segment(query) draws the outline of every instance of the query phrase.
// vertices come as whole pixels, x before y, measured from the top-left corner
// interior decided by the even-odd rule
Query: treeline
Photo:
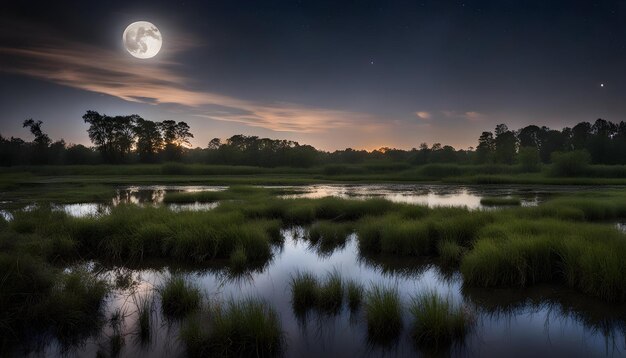
[[[525,171],[538,171],[542,163],[550,163],[557,158],[563,158],[562,153],[573,153],[577,161],[599,164],[626,164],[626,122],[617,124],[599,118],[594,123],[582,122],[573,127],[558,130],[532,125],[516,130],[511,130],[504,124],[497,125],[494,132],[484,131],[479,138],[476,149],[458,150],[448,145],[422,143],[419,147],[408,150],[385,148],[371,151],[348,149],[331,152],[320,151],[309,145],[302,145],[295,141],[260,138],[256,136],[235,135],[225,140],[214,138],[203,148],[191,148],[189,140],[194,137],[186,123],[169,120],[154,122],[136,115],[120,116],[109,116],[93,111],[87,111],[82,120],[89,125],[87,132],[93,146],[68,145],[62,140],[53,142],[43,130],[41,121],[25,120],[22,125],[29,129],[33,137],[31,143],[15,137],[5,138],[0,135],[0,166],[30,165],[152,163],[171,162],[258,166],[263,167],[310,167],[318,165],[351,164],[374,162],[403,163],[407,165],[420,165],[434,163],[480,164],[492,163],[501,164],[520,164]]]
[[[530,125],[513,132],[504,124],[497,125],[494,132],[483,132],[479,138],[475,157],[477,163],[493,163],[511,164],[518,162],[530,162],[532,158],[537,162],[550,163],[555,152],[583,151],[588,153],[593,164],[626,164],[626,122],[622,121],[618,124],[598,118],[594,123],[584,122],[579,123],[572,128],[566,127],[559,131],[543,126]]]

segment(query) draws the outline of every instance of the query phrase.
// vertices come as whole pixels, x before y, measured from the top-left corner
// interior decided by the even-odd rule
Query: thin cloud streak
[[[440,112],[446,117],[449,118],[458,118],[466,120],[470,122],[478,122],[482,121],[488,117],[485,114],[474,111],[461,112],[449,110],[444,110]]]
[[[417,117],[423,120],[430,120],[432,116],[431,113],[430,113],[426,111],[419,111],[415,113]]]
[[[289,103],[260,103],[189,88],[191,80],[177,74],[173,69],[179,64],[162,59],[157,63],[126,58],[123,54],[89,45],[65,41],[48,42],[50,44],[27,48],[0,46],[0,71],[24,75],[83,90],[105,94],[129,101],[154,105],[159,104],[172,104],[187,107],[197,116],[216,120],[240,123],[255,127],[260,127],[276,131],[309,132],[320,132],[335,128],[354,126],[357,122],[362,129],[372,126],[376,119],[372,115],[347,111],[308,107]]]

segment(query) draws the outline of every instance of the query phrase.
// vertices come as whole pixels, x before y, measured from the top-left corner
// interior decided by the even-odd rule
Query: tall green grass
[[[368,290],[365,295],[365,301],[364,305],[367,325],[368,339],[372,342],[384,345],[390,345],[398,339],[403,327],[402,312],[402,306],[400,300],[398,291],[396,287],[389,287],[373,284]]]
[[[364,287],[359,283],[353,280],[349,280],[346,284],[347,297],[349,309],[353,312],[359,309],[362,303],[363,299],[364,291]]]
[[[339,313],[343,305],[344,291],[344,282],[339,271],[335,269],[326,274],[323,280],[318,279],[315,275],[309,272],[296,271],[295,275],[292,275],[290,285],[292,297],[292,307],[296,316],[303,317],[312,309],[316,309],[320,312],[333,315]]]
[[[293,275],[292,275],[290,284],[292,296],[292,305],[294,312],[298,315],[306,314],[307,311],[315,307],[317,303],[317,299],[319,295],[319,283],[317,277],[309,272],[302,272],[298,271]]]
[[[357,230],[360,250],[362,254],[379,254],[397,256],[434,256],[438,251],[438,242],[447,241],[463,246],[469,246],[474,240],[479,230],[484,226],[493,221],[493,213],[471,212],[465,209],[451,208],[431,209],[428,216],[417,220],[408,220],[396,214],[374,217],[366,217],[358,223]]]
[[[201,306],[202,300],[202,296],[199,287],[185,278],[178,276],[170,276],[158,289],[161,299],[161,307],[164,314],[169,317],[178,318],[182,317],[196,310]]]
[[[330,221],[319,221],[310,227],[307,237],[312,244],[317,246],[321,253],[333,253],[336,249],[345,247],[346,242],[348,237],[352,231],[352,225],[348,223],[338,223]]]
[[[409,308],[414,320],[411,335],[418,345],[428,351],[435,352],[448,348],[453,342],[462,342],[473,324],[473,319],[469,311],[460,306],[456,306],[451,302],[449,298],[443,298],[434,291],[428,291],[413,297]]]
[[[524,287],[538,283],[559,282],[586,293],[610,301],[618,301],[622,302],[626,300],[626,287],[623,283],[626,278],[626,264],[621,258],[626,252],[626,236],[608,225],[566,222],[553,219],[512,219],[485,228],[471,250],[465,255],[461,265],[461,270],[466,285],[482,287]]]
[[[103,301],[109,291],[109,287],[104,281],[85,271],[77,270],[60,276],[43,305],[39,306],[42,311],[37,314],[45,318],[54,329],[55,335],[63,341],[67,339],[71,342],[80,337],[96,333],[104,319],[102,310],[103,306]]]
[[[152,337],[152,314],[154,310],[154,299],[152,294],[146,294],[142,295],[134,294],[133,299],[137,312],[137,319],[136,323],[137,327],[137,334],[142,345],[150,342]]]
[[[134,260],[139,261],[158,258],[198,262],[230,258],[235,250],[245,250],[247,262],[267,261],[272,255],[272,246],[281,242],[280,222],[266,219],[248,220],[238,211],[222,212],[194,212],[176,213],[165,208],[141,207],[130,205],[122,205],[112,209],[109,215],[98,217],[75,218],[43,206],[31,212],[19,212],[9,226],[12,230],[22,234],[37,234],[53,240],[41,240],[39,244],[44,244],[50,256],[69,258],[78,256],[116,260]]]
[[[458,264],[462,258],[466,249],[460,245],[456,242],[449,240],[440,240],[437,245],[437,250],[441,263],[446,266],[454,266]]]
[[[99,331],[104,322],[103,302],[109,291],[109,286],[91,273],[81,269],[74,269],[69,272],[64,272],[29,254],[21,252],[0,253],[0,308],[0,355],[12,355],[11,351],[19,344],[26,344],[36,339],[56,339],[62,347],[74,346],[82,343],[86,339]]]
[[[521,205],[521,201],[519,198],[513,197],[485,197],[480,199],[480,204],[486,206],[517,206]]]
[[[189,320],[181,331],[181,339],[186,348],[188,354],[192,357],[268,357],[281,355],[285,345],[284,335],[278,314],[273,308],[263,301],[251,298],[238,301],[231,300],[224,304],[215,304],[208,311],[200,312],[201,317]]]
[[[328,272],[323,282],[319,287],[317,295],[317,305],[322,311],[333,314],[338,313],[341,309],[343,301],[344,290],[343,287],[343,281],[341,275],[338,270],[335,270]]]

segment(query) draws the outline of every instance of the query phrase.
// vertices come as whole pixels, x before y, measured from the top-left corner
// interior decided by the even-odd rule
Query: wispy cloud
[[[474,122],[481,121],[487,117],[483,114],[478,112],[473,111],[469,111],[464,113],[465,118],[466,118],[470,121]]]
[[[163,58],[157,62],[143,62],[129,58],[118,51],[105,49],[87,44],[55,39],[47,39],[39,44],[25,47],[7,46],[0,46],[0,71],[20,74],[83,90],[110,95],[128,101],[154,105],[163,104],[173,104],[186,107],[197,116],[215,120],[235,122],[257,127],[261,127],[277,131],[314,132],[324,131],[333,128],[354,126],[357,122],[365,128],[374,125],[375,119],[372,115],[348,111],[310,107],[289,103],[261,103],[191,88],[193,80],[178,74],[177,63]]]
[[[440,112],[447,118],[463,119],[472,122],[479,122],[487,118],[485,114],[474,111],[467,111],[465,112],[449,110],[444,110]]]
[[[432,114],[430,112],[424,111],[419,111],[414,114],[419,118],[423,120],[429,120],[432,118]]]

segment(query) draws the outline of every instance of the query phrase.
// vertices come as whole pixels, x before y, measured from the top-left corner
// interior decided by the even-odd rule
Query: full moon
[[[134,22],[127,26],[123,34],[123,42],[124,46],[129,53],[136,58],[145,59],[151,58],[158,54],[162,45],[162,37],[160,32],[156,26],[149,22],[145,21],[137,21],[139,22]]]

